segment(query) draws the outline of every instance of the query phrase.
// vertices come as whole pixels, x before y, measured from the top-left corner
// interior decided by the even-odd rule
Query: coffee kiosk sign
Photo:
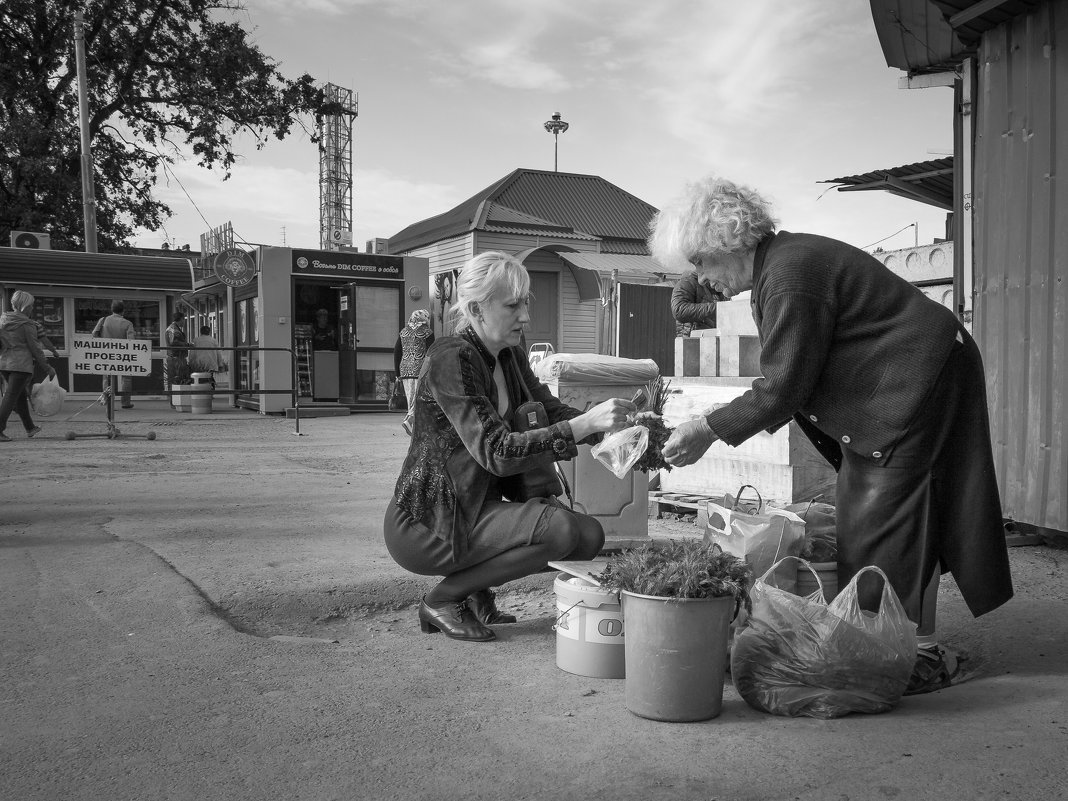
[[[340,251],[307,251],[293,250],[293,272],[298,274],[353,278],[403,279],[403,257]]]
[[[240,287],[248,284],[255,278],[256,270],[255,264],[250,254],[235,248],[231,248],[218,253],[213,259],[213,269],[216,276],[224,283],[232,287]]]

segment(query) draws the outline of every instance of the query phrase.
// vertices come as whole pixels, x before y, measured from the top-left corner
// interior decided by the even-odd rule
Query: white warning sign
[[[98,338],[82,336],[74,338],[71,349],[70,368],[73,373],[103,375],[148,376],[151,372],[151,341]]]

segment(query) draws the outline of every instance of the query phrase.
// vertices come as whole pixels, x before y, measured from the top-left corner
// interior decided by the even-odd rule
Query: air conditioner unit
[[[22,231],[12,231],[10,238],[11,246],[17,248],[40,249],[46,250],[50,248],[50,235],[45,233],[30,232]]]

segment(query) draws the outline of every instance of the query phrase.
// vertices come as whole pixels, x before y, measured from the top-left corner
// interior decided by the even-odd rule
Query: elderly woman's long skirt
[[[954,347],[933,389],[908,431],[882,466],[844,448],[837,486],[837,512],[840,587],[865,565],[879,565],[888,575],[911,620],[919,622],[925,588],[936,568],[951,573],[970,611],[977,617],[1005,603],[1013,594],[1000,500],[991,448],[984,376],[980,353],[971,337],[966,334]],[[861,582],[861,604],[870,610],[878,607],[879,582]]]

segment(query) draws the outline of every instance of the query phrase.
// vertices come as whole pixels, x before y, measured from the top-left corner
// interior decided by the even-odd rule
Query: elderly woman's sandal
[[[515,623],[517,619],[515,615],[502,612],[497,607],[495,601],[495,593],[489,589],[484,589],[471,594],[467,599],[468,606],[478,621],[486,625]]]
[[[418,614],[421,630],[425,633],[443,632],[449,638],[467,641],[487,641],[495,639],[495,633],[480,622],[468,607],[466,601],[451,602],[441,607],[430,607],[424,598],[419,607]]]
[[[924,694],[946,688],[960,682],[962,657],[949,649],[936,645],[931,648],[919,648],[913,672],[904,695]]]

